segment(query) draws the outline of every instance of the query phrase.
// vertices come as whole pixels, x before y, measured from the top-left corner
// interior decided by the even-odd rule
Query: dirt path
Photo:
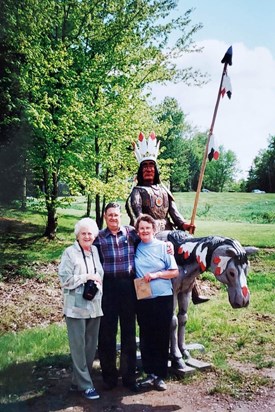
[[[153,390],[137,394],[133,394],[120,385],[112,391],[103,391],[100,373],[95,373],[94,382],[97,389],[101,396],[99,400],[88,401],[78,394],[72,394],[68,392],[70,381],[70,371],[65,369],[51,368],[34,372],[27,376],[27,370],[21,372],[26,376],[20,382],[19,375],[11,384],[12,392],[16,392],[15,383],[17,387],[17,395],[11,393],[8,404],[0,406],[1,412],[51,412],[55,411],[64,412],[85,412],[89,411],[116,412],[130,411],[135,412],[170,412],[174,411],[195,412],[207,412],[211,411],[220,412],[230,411],[235,412],[273,412],[275,408],[274,388],[268,387],[261,388],[247,400],[237,400],[225,395],[220,394],[210,395],[209,392],[218,380],[214,372],[204,372],[201,380],[189,383],[169,380],[167,392],[158,392]]]

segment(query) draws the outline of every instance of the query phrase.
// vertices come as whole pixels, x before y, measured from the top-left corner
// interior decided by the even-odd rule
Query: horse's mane
[[[237,240],[230,238],[219,236],[210,236],[204,237],[194,238],[188,235],[182,231],[178,230],[176,231],[172,231],[168,234],[167,238],[174,244],[175,248],[175,258],[179,264],[183,264],[182,260],[183,260],[182,256],[177,253],[178,249],[182,244],[189,243],[196,243],[196,245],[188,258],[184,260],[184,263],[187,264],[194,259],[195,254],[198,247],[200,246],[203,251],[207,247],[206,263],[208,268],[210,267],[212,255],[217,248],[221,246],[228,246],[232,249],[234,249],[234,254],[232,257],[242,264],[247,262],[247,257],[246,252]]]

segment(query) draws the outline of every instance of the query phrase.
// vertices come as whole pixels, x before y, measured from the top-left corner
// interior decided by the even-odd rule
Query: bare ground
[[[0,372],[0,392],[3,402],[0,406],[0,412],[49,412],[54,411],[65,412],[76,412],[98,411],[107,412],[169,412],[174,411],[197,412],[222,412],[226,411],[239,412],[268,412],[275,411],[274,381],[275,375],[275,369],[256,370],[250,365],[232,363],[232,367],[241,372],[246,382],[243,392],[236,398],[213,390],[219,383],[219,376],[214,369],[202,372],[196,372],[195,378],[182,379],[170,378],[168,382],[168,390],[164,392],[159,392],[152,390],[136,394],[131,393],[120,385],[112,391],[107,392],[103,390],[98,362],[96,362],[94,381],[96,388],[100,394],[100,400],[88,401],[79,395],[69,393],[71,371],[67,360],[58,359],[54,358],[51,366],[41,366],[32,362],[23,364],[16,364],[6,370]],[[0,325],[0,333],[15,332],[40,325],[44,326],[56,322],[63,322],[62,317],[61,291],[56,274],[56,264],[52,264],[37,268],[39,273],[45,274],[39,279],[28,279],[22,280],[11,277],[0,284],[0,313],[2,313]],[[249,381],[255,374],[270,378],[267,385],[250,390]],[[215,290],[207,291],[214,294]]]

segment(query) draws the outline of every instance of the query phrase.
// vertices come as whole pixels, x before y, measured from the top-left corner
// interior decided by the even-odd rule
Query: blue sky
[[[241,42],[245,43],[247,47],[251,48],[264,46],[270,49],[274,56],[275,53],[274,25],[275,21],[275,0],[184,0],[179,0],[178,12],[191,8],[197,8],[193,13],[193,22],[202,22],[204,27],[197,35],[197,40],[203,40],[206,38],[212,38],[217,39],[231,43]]]
[[[203,27],[193,38],[198,45],[204,47],[203,52],[199,54],[185,55],[178,63],[180,68],[189,65],[206,72],[211,76],[208,84],[200,88],[192,86],[188,87],[184,84],[160,86],[154,87],[153,91],[158,101],[166,96],[176,97],[190,124],[202,131],[209,129],[211,122],[218,91],[223,66],[220,62],[229,46],[233,46],[233,65],[228,68],[228,74],[231,80],[232,88],[232,97],[230,101],[226,96],[221,100],[214,128],[214,133],[216,142],[235,152],[238,158],[240,172],[237,177],[246,177],[254,159],[261,149],[266,149],[268,145],[268,137],[275,134],[275,0],[179,0],[177,10],[173,15],[182,14],[191,7],[195,9],[192,14],[192,23],[202,23]]]

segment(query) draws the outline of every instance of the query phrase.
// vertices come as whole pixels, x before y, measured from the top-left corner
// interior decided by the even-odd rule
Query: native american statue
[[[186,231],[194,230],[194,226],[190,225],[183,217],[178,210],[172,194],[160,181],[159,172],[156,163],[160,144],[157,140],[153,131],[146,140],[143,133],[140,133],[138,143],[134,143],[134,152],[139,164],[139,168],[137,174],[137,185],[133,187],[129,197],[126,202],[126,209],[130,219],[130,224],[134,225],[136,219],[142,214],[149,214],[156,220],[157,233],[164,230],[171,230],[176,229]],[[192,293],[192,300],[194,304],[198,304],[210,300],[202,295],[197,283],[194,282]]]
[[[179,270],[179,276],[173,280],[174,304],[174,312],[171,329],[171,366],[176,370],[185,370],[187,361],[191,364],[191,357],[185,342],[185,331],[188,307],[191,297],[195,304],[204,302],[209,299],[201,296],[197,288],[196,279],[199,275],[206,271],[212,272],[218,281],[226,285],[230,304],[234,308],[240,308],[245,307],[249,304],[250,296],[247,284],[248,262],[248,256],[257,252],[257,247],[242,247],[238,241],[233,239],[219,236],[212,236],[196,238],[186,232],[193,228],[186,222],[177,209],[173,196],[167,188],[161,184],[156,163],[159,147],[155,134],[151,133],[147,141],[141,132],[138,144],[134,145],[135,154],[140,166],[137,175],[137,184],[132,190],[126,204],[126,208],[132,225],[138,216],[145,213],[151,215],[156,221],[158,230],[156,234],[157,238],[165,241],[169,240],[174,244],[175,255]]]

